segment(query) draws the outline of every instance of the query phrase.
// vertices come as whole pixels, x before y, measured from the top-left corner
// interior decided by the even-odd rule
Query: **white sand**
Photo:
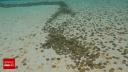
[[[3,57],[4,58],[9,57],[14,57],[18,55],[21,56],[19,59],[16,59],[16,65],[18,65],[18,69],[17,69],[14,71],[11,72],[24,72],[22,71],[31,72],[42,72],[42,69],[45,72],[50,72],[49,66],[51,66],[51,63],[49,63],[45,62],[45,57],[44,59],[43,55],[46,56],[50,57],[52,52],[47,51],[43,54],[42,54],[35,50],[36,46],[37,48],[39,44],[45,40],[44,36],[48,35],[42,32],[41,31],[42,28],[44,23],[48,20],[48,18],[57,11],[58,6],[35,6],[35,7],[13,8],[6,9],[4,8],[0,8],[0,56],[1,54],[0,58],[1,62]],[[29,69],[28,67],[24,67],[21,62],[24,58],[26,58],[30,61],[28,63],[27,61],[28,66],[33,69]],[[44,68],[43,69],[41,65],[42,61],[44,63],[46,63],[46,67]],[[2,67],[2,62],[1,63],[0,61],[0,71],[2,71],[3,72],[4,70],[1,69]],[[22,52],[18,50],[20,49],[18,48],[23,48]],[[24,51],[28,53],[26,54],[24,54]],[[39,65],[40,66],[39,69],[38,68]]]

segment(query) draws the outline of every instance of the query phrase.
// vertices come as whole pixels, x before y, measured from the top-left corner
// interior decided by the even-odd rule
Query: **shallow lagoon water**
[[[32,3],[34,4],[38,2],[48,1],[51,2],[57,2],[60,0],[42,0],[34,1],[36,0],[13,1],[10,0],[6,1],[1,1],[2,4],[0,8],[0,59],[7,57],[14,57],[16,60],[16,69],[10,71],[15,72],[47,72],[127,72],[128,62],[128,8],[127,10],[128,4],[127,0],[90,0],[64,0],[60,3],[56,3],[53,5],[49,5],[52,3],[45,5],[41,4],[37,5],[16,5],[17,3],[20,4],[28,3],[28,4]],[[0,64],[1,67],[0,72],[7,72],[10,70],[2,70],[2,61]],[[7,9],[4,4],[14,4],[10,9],[7,5]]]

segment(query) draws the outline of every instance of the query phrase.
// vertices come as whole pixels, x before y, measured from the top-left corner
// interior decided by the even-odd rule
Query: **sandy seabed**
[[[45,7],[50,9],[46,11],[42,10],[41,11],[42,7],[38,6],[36,7],[26,8],[27,10],[20,13],[18,12],[14,13],[13,9],[16,9],[16,8],[10,8],[11,12],[11,14],[7,14],[9,12],[3,13],[7,15],[0,15],[0,59],[7,57],[14,57],[16,60],[16,69],[10,71],[13,72],[128,72],[128,68],[127,70],[128,64],[128,9],[107,8],[101,9],[102,8],[96,9],[89,9],[79,11],[75,11],[76,15],[75,16],[71,16],[67,14],[62,14],[55,19],[51,22],[50,23],[46,23],[46,22],[55,11],[56,13],[57,7]],[[1,61],[0,66],[1,67],[0,72],[10,72],[9,70],[3,70],[2,67],[2,63]],[[2,7],[1,10],[5,10]],[[17,11],[21,9],[17,8]]]

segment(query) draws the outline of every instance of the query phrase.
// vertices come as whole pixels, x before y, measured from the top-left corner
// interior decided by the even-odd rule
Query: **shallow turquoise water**
[[[18,3],[34,2],[38,2],[49,1],[55,2],[56,1],[64,1],[65,2],[70,6],[74,8],[79,8],[92,7],[92,8],[97,7],[120,7],[127,8],[128,6],[128,0],[0,0],[1,3],[9,3],[13,4]]]

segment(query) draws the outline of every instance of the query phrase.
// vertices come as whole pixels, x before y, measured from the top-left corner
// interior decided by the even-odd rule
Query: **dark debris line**
[[[46,1],[48,2],[31,2],[19,4],[12,4],[0,3],[0,7],[6,8],[17,7],[27,7],[32,6],[45,5],[59,5],[61,7],[68,7],[66,3],[63,1],[58,1],[50,2]]]
[[[52,21],[59,15],[62,13],[66,14],[64,13],[69,14],[71,14],[73,17],[74,14],[67,4],[63,1],[56,1],[50,2],[46,1],[44,2],[31,2],[19,4],[12,4],[0,3],[0,7],[6,8],[19,7],[28,7],[33,6],[46,5],[59,5],[60,7],[58,11],[54,14],[51,16],[51,18],[45,23],[50,23]]]

